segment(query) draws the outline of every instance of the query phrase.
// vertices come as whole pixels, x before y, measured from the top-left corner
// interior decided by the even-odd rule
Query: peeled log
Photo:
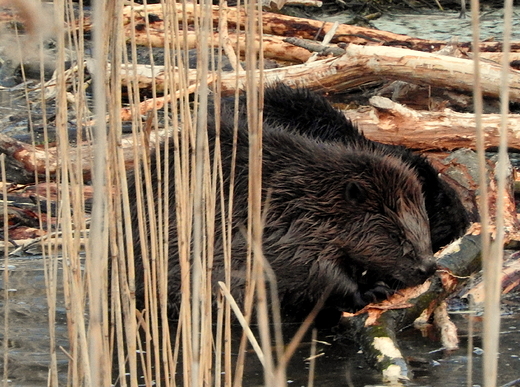
[[[264,82],[269,83],[281,81],[289,85],[308,87],[310,89],[327,92],[341,92],[382,78],[387,79],[399,80],[416,84],[468,92],[472,92],[474,68],[471,60],[458,58],[391,47],[361,46],[352,44],[345,48],[345,54],[340,57],[326,59],[305,64],[273,69],[263,70]],[[498,97],[501,73],[501,68],[498,64],[482,62],[480,70],[481,74],[482,91],[485,96]],[[246,72],[233,73],[223,73],[221,80],[221,89],[224,94],[232,94],[237,86],[244,89],[246,80]],[[515,102],[520,102],[520,71],[510,70],[510,101]],[[159,84],[165,80],[158,74],[155,81]],[[157,98],[155,107],[159,108],[163,105]],[[186,83],[194,85],[196,80],[190,78]],[[214,77],[209,77],[208,81],[212,81]],[[238,86],[236,81],[238,76]],[[138,109],[143,112],[142,108]]]
[[[384,47],[362,46],[351,44],[345,50],[345,55],[329,61],[320,61],[323,69],[312,69],[319,73],[314,76],[325,83],[326,87],[336,91],[342,90],[349,87],[358,86],[370,80],[385,78],[404,81],[416,84],[469,92],[473,92],[473,78],[474,74],[473,61],[465,59],[392,47]],[[498,97],[501,73],[501,66],[493,63],[481,62],[480,67],[482,91],[485,96]],[[520,102],[520,71],[510,70],[511,101]],[[335,88],[332,79],[339,84]],[[302,66],[290,66],[293,68]]]
[[[371,107],[363,107],[357,110],[351,110],[344,112],[363,132],[369,138],[383,143],[404,145],[409,148],[427,150],[452,150],[462,148],[476,149],[476,132],[475,115],[471,113],[460,113],[447,109],[441,112],[418,111],[407,108],[384,97],[375,96],[370,99]],[[483,114],[482,119],[482,127],[485,135],[484,140],[485,148],[498,147],[499,141],[500,114]],[[510,114],[507,121],[508,143],[509,148],[520,149],[520,114]]]

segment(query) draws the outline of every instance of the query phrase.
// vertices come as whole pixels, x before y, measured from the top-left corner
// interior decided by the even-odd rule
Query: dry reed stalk
[[[42,244],[42,251],[48,310],[49,330],[49,353],[50,359],[48,385],[53,386],[58,385],[58,379],[56,345],[56,337],[55,332],[56,316],[58,263],[56,256],[53,257],[51,238]],[[13,6],[19,8],[22,12],[30,36],[30,44],[38,46],[38,54],[40,65],[41,82],[44,83],[44,69],[45,57],[43,47],[43,39],[48,30],[46,23],[41,21],[41,7],[35,2],[13,2]],[[27,108],[29,112],[28,118],[30,134],[33,146],[35,145],[34,127],[30,110],[29,92],[26,81],[24,65],[21,70],[24,87],[24,95]],[[23,42],[16,29],[15,38],[17,43],[18,57],[23,64],[27,50],[27,41]],[[48,150],[48,139],[45,98],[42,98],[42,109],[44,130],[45,146]],[[8,324],[8,304],[6,298],[4,321]],[[38,207],[40,226],[43,230],[41,212],[41,207]],[[46,168],[46,182],[49,181],[49,172],[50,168]],[[8,277],[4,281],[4,287],[8,289]],[[8,342],[8,333],[6,329],[4,343]],[[4,384],[8,381],[7,375],[4,371]],[[47,226],[47,233],[51,232],[50,222]],[[45,197],[50,198],[49,187]],[[35,179],[38,184],[38,174],[35,173]],[[3,265],[8,268],[7,260]],[[3,234],[8,238],[8,231]],[[8,363],[5,358],[4,368]],[[3,354],[9,355],[6,349]],[[4,199],[7,194],[4,190]],[[2,168],[4,159],[2,155]],[[46,160],[46,167],[49,165]],[[7,268],[4,274],[8,272]]]
[[[164,310],[165,301],[163,295],[163,300],[157,300],[156,296],[160,287],[165,289],[167,285],[163,285],[165,278],[159,278],[160,273],[167,273],[167,265],[165,261],[167,259],[161,246],[165,245],[163,241],[169,237],[162,232],[168,231],[160,225],[167,223],[164,212],[168,204],[168,196],[164,195],[163,186],[158,182],[152,182],[151,180],[149,168],[145,168],[145,187],[152,187],[152,184],[157,184],[158,195],[156,204],[151,189],[147,189],[147,196],[146,201],[148,208],[148,214],[153,219],[157,219],[157,222],[150,221],[148,232],[150,233],[151,269],[150,284],[151,294],[149,299],[150,303],[147,309],[150,323],[152,337],[157,344],[153,344],[152,340],[146,343],[150,346],[147,352],[148,367],[154,370],[153,380],[160,386],[161,382],[162,364],[168,364],[160,357],[166,353],[161,353],[160,342],[160,320],[162,315],[164,319],[164,311],[161,315],[161,302]],[[158,121],[157,109],[153,109],[153,119],[147,123],[144,134],[145,138],[145,144],[148,143],[148,136],[152,128],[148,123],[153,123],[153,126],[157,127]],[[162,164],[158,164],[157,176],[162,180],[166,175],[168,169],[161,166],[168,166],[167,161]],[[157,158],[162,159],[162,155],[159,147],[156,146]],[[152,89],[152,100],[157,98],[155,85]],[[154,64],[154,60],[153,55],[150,55],[150,63],[153,72]],[[147,164],[147,153],[143,157],[145,166]],[[168,330],[163,330],[163,336],[168,336]],[[147,25],[147,34],[149,34],[149,29]],[[166,169],[166,174],[161,171]],[[146,22],[148,25],[149,21],[147,18]],[[157,213],[154,212],[157,207]],[[151,366],[153,359],[153,368]],[[162,292],[158,294],[166,294]],[[164,346],[164,339],[162,343]]]
[[[229,304],[220,293],[216,295],[215,302],[217,306],[216,329],[214,340],[215,344],[214,364],[214,374],[213,378],[215,387],[220,387],[222,383],[222,374],[224,374],[224,385],[231,385],[231,376],[230,359],[231,332],[230,321],[230,308]],[[214,227],[219,228],[223,239],[223,251],[225,264],[227,268],[225,276],[225,283],[229,285],[229,256],[231,249],[231,245],[227,237],[227,216],[222,169],[222,163],[220,141],[219,135],[220,131],[221,105],[220,97],[213,100],[213,106],[216,126],[215,130],[217,134],[215,139],[214,152],[214,158],[212,168],[213,177],[212,182],[214,190],[210,196],[215,198],[214,206],[220,206],[221,210],[221,224],[215,224]],[[221,73],[222,53],[219,51],[218,62],[217,76],[220,80]],[[220,95],[220,84],[218,80],[214,86],[215,95]],[[211,250],[209,256],[212,261],[212,243],[207,244]],[[211,279],[208,275],[208,288],[212,289]],[[220,186],[220,195],[217,196],[216,188]],[[226,11],[222,8],[222,15]],[[228,201],[232,202],[231,196]],[[222,371],[223,364],[225,371]]]
[[[225,199],[223,175],[221,160],[220,145],[220,137],[217,135],[215,143],[215,163],[218,167],[219,184],[221,188],[220,197],[220,203],[222,214],[222,229],[225,281],[226,286],[230,287],[231,283],[232,235],[233,209],[235,190],[234,192],[237,147],[237,141],[239,117],[237,106],[239,96],[237,88],[234,98],[235,109],[233,120],[233,144],[231,152],[230,175],[229,189],[227,203]],[[234,376],[241,379],[241,373],[237,371],[237,375],[233,375],[233,366],[231,358],[232,350],[231,346],[232,340],[232,331],[231,327],[232,313],[230,303],[223,300],[224,308],[224,338],[218,337],[219,340],[223,339],[225,343],[224,350],[224,386],[232,386]],[[246,335],[243,334],[236,365],[238,370],[242,364],[245,354],[244,346],[247,341]],[[216,132],[220,134],[220,98],[215,98],[215,112]],[[219,79],[214,86],[218,96],[222,90],[220,80],[221,72],[218,72]],[[233,68],[237,69],[241,68],[239,56],[235,56]],[[250,316],[250,308],[245,307],[245,312],[248,317]],[[226,14],[225,5],[221,11]],[[219,376],[218,385],[222,381]],[[236,6],[240,8],[240,1]],[[227,20],[227,13],[223,18]],[[219,375],[216,371],[215,376]]]
[[[90,383],[90,360],[88,354],[88,341],[85,318],[86,312],[84,286],[80,260],[73,234],[74,227],[71,212],[74,201],[71,197],[71,182],[73,175],[72,168],[68,154],[67,102],[66,95],[66,86],[64,77],[65,49],[65,43],[63,34],[58,34],[57,41],[58,50],[57,54],[56,83],[57,90],[56,107],[56,128],[59,152],[62,159],[62,167],[60,171],[58,181],[61,189],[58,195],[61,206],[57,221],[59,229],[63,232],[62,247],[63,261],[66,262],[63,270],[64,288],[66,308],[70,311],[67,315],[71,361],[69,371],[69,383],[76,385],[84,383]],[[64,23],[64,16],[65,2],[61,0],[54,3],[55,18],[59,22]]]
[[[316,367],[316,358],[317,336],[317,329],[313,328],[312,332],[311,341],[311,349],[309,359],[309,373],[307,387],[314,387],[315,365]]]
[[[504,233],[504,194],[507,189],[507,176],[510,163],[507,150],[508,143],[506,130],[509,110],[509,53],[511,45],[512,20],[513,4],[512,0],[504,0],[504,9],[503,54],[500,88],[501,117],[500,128],[500,142],[496,169],[497,185],[499,193],[496,206],[496,237],[490,248],[490,253],[487,257],[483,256],[483,266],[484,286],[486,295],[484,305],[483,341],[484,346],[483,367],[483,379],[485,387],[495,387],[497,383],[498,369],[498,356],[500,332],[501,308],[501,272],[503,265]]]
[[[471,0],[472,30],[474,76],[473,83],[473,95],[475,116],[477,155],[478,153],[479,183],[480,190],[479,203],[480,221],[482,226],[481,239],[482,246],[481,251],[483,262],[487,260],[489,256],[490,237],[489,236],[490,224],[489,213],[488,190],[483,188],[487,186],[486,176],[487,176],[485,155],[484,136],[484,132],[482,123],[483,105],[483,99],[480,69],[479,28],[479,0]],[[468,386],[473,385],[472,367],[468,367],[467,380]],[[472,348],[468,348],[468,352],[470,357],[470,362],[472,365]],[[470,337],[474,333],[469,330]]]
[[[205,295],[201,287],[205,281],[204,277],[204,256],[206,232],[205,228],[204,203],[206,198],[203,185],[208,183],[207,172],[208,167],[205,155],[208,150],[207,137],[208,87],[207,83],[200,83],[196,92],[196,108],[194,114],[196,118],[195,131],[194,165],[192,169],[193,183],[193,240],[191,282],[192,292],[191,306],[192,312],[192,333],[191,386],[203,385],[203,373],[206,367],[205,360],[201,351],[201,341],[205,341],[207,337],[202,336],[203,331],[201,319],[201,302]],[[211,31],[211,17],[208,21],[208,9],[210,5],[208,0],[202,0],[199,18],[195,24],[195,28],[198,32],[202,47],[207,47],[208,41],[208,36]],[[209,53],[207,49],[197,51],[198,67],[198,80],[207,78],[209,62]]]
[[[5,167],[5,154],[0,154],[0,168],[2,183],[3,207],[3,220],[4,248],[3,273],[4,301],[3,316],[4,320],[3,333],[3,373],[2,377],[4,387],[7,387],[9,383],[9,344],[9,271],[9,222],[8,213],[7,190],[7,185]]]
[[[265,261],[265,276],[269,283],[271,306],[272,320],[272,324],[274,328],[274,333],[276,357],[278,364],[276,372],[277,377],[281,378],[281,380],[285,385],[286,375],[286,366],[279,364],[284,355],[284,344],[282,331],[281,306],[279,302],[277,280],[276,275],[267,261]],[[268,195],[265,202],[264,209],[264,216],[269,205],[270,196]],[[262,224],[266,223],[264,218]]]
[[[133,387],[137,386],[138,382],[137,361],[137,342],[138,335],[137,320],[135,316],[135,299],[132,292],[135,277],[133,259],[132,238],[127,226],[125,234],[124,224],[130,224],[130,200],[128,196],[128,190],[124,158],[120,145],[122,138],[122,132],[120,115],[114,113],[121,109],[121,88],[117,86],[121,75],[117,72],[113,72],[110,77],[108,108],[110,128],[108,132],[108,148],[114,151],[109,153],[107,160],[107,186],[113,186],[114,190],[108,190],[108,212],[115,221],[109,223],[109,233],[116,237],[111,239],[110,251],[113,264],[110,273],[111,283],[110,287],[112,319],[111,324],[114,336],[111,351],[117,353],[117,367],[120,386],[127,386],[127,379]],[[110,63],[116,66],[122,66],[122,54],[124,50],[124,41],[119,29],[121,5],[119,2],[115,7],[113,21],[114,25],[109,28],[114,38],[109,51]],[[125,375],[128,369],[129,376]]]
[[[473,296],[468,296],[468,308],[469,312],[468,317],[468,328],[467,354],[468,362],[467,366],[466,379],[466,387],[473,387],[473,359],[474,341],[473,337],[474,329],[475,306],[473,300]],[[468,287],[472,288],[474,281],[474,276],[472,276],[467,283],[469,283]]]
[[[240,63],[240,58],[236,54],[237,51],[232,46],[228,31],[228,23],[227,19],[228,15],[227,5],[227,1],[222,1],[218,10],[219,14],[219,25],[218,29],[219,33],[219,47],[222,47],[232,67],[235,72],[244,71],[243,67]],[[236,43],[238,47],[238,38]]]
[[[48,322],[49,328],[50,360],[48,386],[58,386],[58,376],[56,346],[56,334],[55,330],[56,322],[56,315],[58,280],[58,275],[59,271],[58,264],[58,256],[53,250],[52,238],[46,238],[42,245],[42,251],[48,310]],[[48,155],[49,146],[49,137],[47,119],[47,111],[45,95],[45,91],[42,87],[40,91],[40,102],[42,110],[42,114],[44,143],[44,149]],[[40,68],[40,83],[44,85],[44,61],[43,40],[40,36],[39,48]],[[50,175],[49,161],[47,157],[45,161],[45,182],[51,182]],[[46,184],[46,189],[45,198],[47,203],[51,203],[50,184]],[[38,213],[40,221],[40,228],[44,228],[42,221],[42,206],[38,205]],[[34,128],[32,124],[30,127],[33,147],[35,144]],[[52,227],[51,222],[47,222],[46,227],[47,234],[50,235],[52,231]],[[38,174],[35,172],[35,181],[37,185],[39,181]],[[39,204],[40,198],[38,195],[37,200]],[[50,213],[50,208],[47,208],[47,212]]]
[[[106,385],[110,383],[111,361],[109,353],[107,312],[106,308],[108,293],[107,283],[108,279],[108,268],[107,181],[107,125],[104,119],[108,100],[106,83],[104,79],[107,75],[100,73],[103,68],[99,67],[93,76],[99,80],[93,84],[94,108],[96,123],[94,129],[93,146],[94,150],[92,175],[93,199],[90,229],[90,243],[87,250],[85,265],[87,277],[87,288],[89,317],[88,328],[88,352],[90,363],[90,384],[95,385]],[[103,1],[95,1],[93,5],[93,20],[96,26],[93,32],[93,58],[98,63],[105,63],[109,60],[108,53],[110,41],[108,37],[111,32],[109,23],[114,16],[114,7],[118,2],[108,2],[105,7]]]
[[[497,362],[500,322],[500,273],[502,266],[504,232],[503,227],[503,195],[498,195],[496,216],[497,232],[495,241],[491,244],[489,234],[489,209],[488,202],[485,160],[481,119],[483,109],[478,46],[479,40],[479,0],[471,0],[474,56],[474,98],[477,134],[477,149],[479,157],[479,178],[480,193],[479,202],[482,230],[482,257],[485,288],[484,322],[483,341],[484,345],[483,378],[485,386],[494,387],[497,381]],[[508,160],[507,151],[507,138],[504,134],[507,118],[509,103],[508,71],[509,67],[508,55],[510,45],[512,1],[505,1],[504,42],[504,55],[502,59],[502,72],[500,88],[501,108],[502,117],[500,131],[499,161],[497,167],[498,192],[503,192],[506,188],[506,172]],[[471,348],[467,348],[470,359],[468,369],[467,386],[472,385],[472,369]],[[473,325],[470,324],[468,336],[472,336]]]
[[[236,165],[237,139],[238,126],[239,122],[238,108],[239,88],[237,87],[234,94],[235,113],[234,114],[234,135],[232,156],[230,185],[227,226],[229,247],[225,256],[226,272],[226,280],[229,286],[231,279],[231,259],[232,217],[235,178],[234,174]],[[229,372],[229,378],[226,378],[226,386],[230,386],[232,381],[234,387],[240,387],[242,383],[248,338],[244,329],[239,346],[238,354],[234,368],[234,376],[231,370],[232,365],[230,358],[226,357],[226,372]],[[251,317],[253,304],[253,297],[255,289],[255,283],[251,281],[251,269],[250,260],[248,260],[248,266],[246,272],[246,285],[244,291],[244,314],[248,325]],[[229,340],[228,344],[230,352],[231,334],[231,314],[229,302],[226,303],[228,320],[226,322],[226,336]],[[240,12],[237,12],[235,21],[239,26],[242,21],[242,16]],[[241,10],[244,5],[239,1],[237,4],[237,11]],[[237,56],[234,68],[238,69],[240,58]],[[235,48],[235,52],[240,52],[237,40]],[[238,86],[238,77],[236,77],[235,86]],[[246,67],[246,72],[251,71],[250,67]]]
[[[170,90],[181,89],[180,98],[165,105],[165,116],[168,116],[169,110],[174,117],[180,117],[182,131],[177,130],[177,119],[173,120],[172,124],[174,128],[172,141],[177,151],[167,157],[164,164],[168,165],[168,159],[173,156],[174,162],[174,171],[165,171],[165,185],[174,186],[175,208],[170,208],[165,201],[165,220],[167,211],[175,211],[177,220],[178,236],[169,236],[166,223],[164,227],[165,238],[173,237],[178,239],[179,245],[179,262],[183,280],[181,286],[182,296],[181,309],[173,351],[173,356],[168,352],[164,351],[164,364],[168,364],[168,370],[172,378],[176,371],[178,355],[182,350],[184,383],[188,386],[193,374],[190,365],[192,357],[191,340],[192,334],[191,330],[190,285],[189,275],[190,267],[190,247],[192,212],[192,207],[190,195],[191,190],[190,173],[190,167],[192,160],[190,155],[191,141],[193,130],[188,96],[185,92],[186,88],[185,63],[181,55],[184,48],[183,32],[179,32],[177,16],[175,9],[184,5],[166,1],[162,6],[169,10],[165,21],[173,34],[168,34],[165,45],[170,55],[165,55],[165,65],[168,75],[166,85]],[[166,304],[167,273],[165,272],[162,281],[163,304]],[[181,75],[177,80],[174,75],[174,65],[170,60],[174,57],[179,66]],[[163,330],[165,337],[163,341],[166,345],[171,346],[170,342],[165,342],[169,334],[167,328],[168,324],[163,323]],[[168,183],[170,173],[174,173],[175,181]],[[166,310],[164,307],[163,312],[163,322],[167,321]],[[175,380],[171,379],[171,384],[175,386]]]
[[[167,269],[169,253],[168,252],[168,244],[169,238],[177,238],[177,236],[169,235],[169,226],[168,221],[165,221],[163,230],[164,238],[164,264],[163,275],[160,281],[162,313],[163,333],[163,362],[165,375],[175,375],[179,350],[180,326],[177,333],[173,350],[171,349],[172,344],[168,321],[167,308],[167,299],[168,273]],[[180,5],[173,3],[163,3],[163,7],[169,8],[168,16],[164,22],[169,31],[173,31],[172,35],[166,33],[165,40],[165,66],[168,76],[165,86],[170,90],[174,90],[178,87],[177,80],[173,75],[175,72],[175,66],[172,60],[175,56],[176,61],[180,64],[181,74],[184,74],[181,59],[181,52],[178,39],[169,40],[171,36],[175,37],[180,36],[179,25],[175,8]],[[170,175],[173,171],[177,177],[181,175],[178,170],[170,171],[170,158],[174,158],[177,166],[180,159],[175,151],[171,156],[168,151],[169,147],[165,147],[164,162],[165,167],[164,174],[164,186],[165,188],[164,197],[168,198],[175,192],[170,192],[171,185],[176,183],[176,181],[170,181]],[[177,99],[170,104],[165,104],[164,109],[164,114],[166,118],[171,113],[173,117],[179,117],[179,107]],[[169,125],[173,125],[174,141],[177,144],[176,149],[178,149],[178,121],[174,119],[170,124],[170,120],[165,120],[165,129],[169,131]],[[169,211],[176,211],[166,199],[164,205],[164,219],[170,219]],[[187,99],[181,97],[180,102],[182,111],[187,111]],[[166,385],[175,385],[175,379],[171,378],[171,382]],[[180,78],[181,83],[185,80],[185,76]],[[187,121],[184,117],[182,121]],[[176,187],[172,191],[176,191]]]
[[[258,63],[263,63],[261,49],[259,53],[251,41],[259,31],[257,23],[261,23],[261,18],[257,22],[253,16],[245,18],[246,34],[246,50],[245,54],[246,70],[247,114],[249,134],[249,167],[247,240],[248,250],[244,304],[245,318],[249,322],[252,313],[253,297],[256,290],[257,295],[256,300],[257,316],[264,359],[262,363],[264,368],[264,380],[267,385],[274,385],[274,367],[270,349],[271,345],[263,264],[263,255],[260,249],[262,237],[261,196],[261,155],[260,151],[262,142],[262,118],[261,114],[263,99],[259,92],[257,82],[262,79],[262,66],[259,67],[258,80],[254,70]],[[245,333],[241,340],[235,375],[234,386],[241,385],[246,342]],[[247,10],[246,14],[255,15],[256,9],[254,1],[245,1],[244,6]],[[237,122],[237,116],[235,116],[235,125]]]
[[[160,225],[153,219],[157,219],[154,204],[155,200],[150,192],[151,186],[151,180],[148,159],[148,146],[141,149],[134,148],[134,157],[137,162],[134,167],[137,190],[136,204],[138,212],[142,257],[145,273],[144,277],[145,285],[145,304],[144,323],[140,326],[144,331],[144,350],[140,350],[140,355],[145,383],[150,384],[161,380],[161,372],[159,352],[159,347],[155,343],[160,343],[158,317],[160,316],[158,310],[158,303],[155,296],[157,292],[157,265],[159,254],[158,249],[159,231]],[[156,115],[152,113],[144,128],[137,112],[133,108],[133,133],[134,141],[138,139],[144,144],[148,144],[148,133]],[[129,99],[132,108],[139,99],[139,91],[134,82],[129,89]],[[137,63],[137,52],[134,38],[131,42],[132,58],[132,67]],[[149,212],[149,222],[145,215],[145,207]],[[150,244],[145,236],[149,233],[151,237]],[[140,185],[141,181],[145,182],[145,191]],[[139,331],[136,331],[138,343],[140,345]],[[144,168],[140,168],[139,161],[142,161]],[[133,272],[133,257],[131,266]],[[129,240],[130,246],[133,241]]]
[[[268,386],[281,386],[287,384],[285,375],[286,365],[282,363],[283,356],[281,351],[283,347],[281,329],[280,324],[275,324],[276,350],[277,348],[279,366],[277,368],[271,352],[272,347],[266,280],[266,273],[269,272],[268,264],[264,257],[261,249],[263,228],[262,207],[262,184],[261,180],[262,172],[262,154],[263,92],[264,78],[262,68],[264,63],[262,39],[258,48],[255,44],[255,37],[263,31],[262,16],[262,3],[253,1],[245,1],[246,15],[245,23],[246,29],[246,50],[245,54],[246,68],[249,72],[246,77],[247,109],[249,136],[249,174],[248,243],[252,248],[253,265],[252,270],[252,282],[256,284],[256,313],[263,352],[265,357],[264,368],[264,383]],[[279,323],[279,310],[276,292],[271,293],[273,303],[278,309],[274,314]],[[271,271],[271,283],[272,289],[276,289],[276,279]],[[257,65],[259,71],[255,72]]]

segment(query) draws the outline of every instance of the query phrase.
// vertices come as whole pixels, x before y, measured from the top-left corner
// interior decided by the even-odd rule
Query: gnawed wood
[[[518,253],[514,253],[512,258],[505,263],[501,273],[501,277],[499,280],[502,285],[502,294],[507,294],[513,289],[520,287],[520,257]],[[484,283],[481,278],[477,283],[464,293],[462,297],[472,296],[472,301],[476,304],[483,304],[485,299]]]
[[[452,150],[460,148],[476,149],[475,115],[471,113],[460,113],[447,109],[440,112],[419,111],[410,109],[387,98],[375,96],[370,99],[371,107],[362,107],[357,110],[351,110],[344,112],[361,129],[368,138],[389,144],[399,144],[414,149],[443,150]],[[486,147],[497,147],[499,143],[500,114],[483,114],[482,119],[482,126],[484,133],[484,143]],[[520,115],[510,114],[507,121],[508,145],[512,148],[520,149]]]
[[[391,47],[383,47],[361,46],[352,44],[346,47],[344,56],[336,58],[330,58],[309,63],[273,69],[264,70],[264,79],[267,84],[280,81],[290,85],[296,85],[327,92],[342,92],[369,82],[384,79],[400,80],[417,84],[468,92],[472,92],[474,68],[472,60],[464,59]],[[493,63],[482,63],[480,67],[482,91],[485,96],[498,97],[501,73],[501,67]],[[238,88],[244,88],[246,76],[245,72],[223,74],[221,78],[221,89],[224,94],[230,94],[234,92],[238,84]],[[520,71],[510,70],[510,100],[520,102]],[[159,72],[155,80],[159,84],[164,81]],[[190,78],[187,84],[194,84],[195,80]],[[161,108],[160,100],[157,99],[156,107]],[[209,81],[213,81],[213,77],[209,77]],[[146,110],[140,107],[140,111]]]
[[[471,150],[464,148],[451,153],[446,157],[435,160],[430,155],[429,159],[442,176],[456,189],[465,207],[468,211],[472,221],[478,221],[483,209],[478,208],[480,191],[478,174],[479,164],[477,153]],[[502,196],[504,200],[502,211],[504,218],[503,230],[505,234],[504,237],[504,245],[517,245],[520,240],[520,226],[517,214],[516,203],[513,188],[514,183],[510,174],[504,192],[499,193],[495,175],[497,156],[486,159],[486,163],[488,180],[488,197],[489,217],[491,222],[489,231],[494,239],[496,233],[495,220],[496,220],[498,196]],[[479,224],[477,223],[472,227],[475,229],[474,233],[480,233]],[[512,172],[510,168],[508,172]]]
[[[450,318],[448,314],[448,310],[446,301],[442,301],[437,307],[434,312],[434,323],[440,333],[441,339],[441,343],[444,349],[450,351],[458,349],[458,344],[459,342],[457,332],[457,328]]]
[[[399,349],[396,333],[404,328],[412,325],[423,328],[433,316],[441,335],[443,350],[453,350],[457,344],[456,329],[445,312],[445,298],[462,289],[471,276],[479,272],[481,268],[480,243],[481,225],[474,222],[464,237],[452,243],[437,254],[438,273],[423,284],[416,287],[401,290],[387,300],[377,304],[371,304],[355,314],[345,314],[342,323],[345,329],[344,333],[358,342],[368,362],[385,376],[395,380],[409,378],[410,370]],[[519,233],[520,228],[516,213],[515,200],[512,192],[513,180],[504,193],[497,192],[496,179],[494,175],[495,167],[493,160],[488,160],[489,186],[489,205],[492,239],[495,235],[496,201],[499,194],[505,197],[504,216],[505,244],[520,240]],[[477,162],[470,157],[473,152],[463,160],[471,170],[465,179],[474,196],[478,196],[476,168]],[[519,266],[517,262],[511,266],[509,274],[517,274]],[[511,281],[503,287],[515,286],[516,281]],[[385,343],[384,348],[380,343]]]
[[[406,289],[379,304],[371,304],[356,314],[345,314],[342,320],[343,333],[354,340],[359,344],[368,363],[381,372],[387,380],[392,381],[411,378],[410,369],[400,350],[396,337],[396,332],[413,324],[416,319],[420,317],[424,321],[428,318],[447,296],[463,286],[471,274],[480,269],[480,237],[476,235],[467,235],[446,248],[438,261],[440,269],[436,275],[422,285],[414,288]],[[456,265],[451,264],[456,261]]]

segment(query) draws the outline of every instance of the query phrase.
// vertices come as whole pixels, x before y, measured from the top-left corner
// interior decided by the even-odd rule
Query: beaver
[[[409,164],[381,149],[357,146],[344,141],[325,141],[317,137],[289,130],[278,123],[265,122],[263,130],[262,199],[269,198],[264,209],[263,253],[276,275],[280,303],[286,320],[303,319],[312,309],[327,288],[330,292],[323,308],[337,312],[358,310],[370,302],[388,297],[397,289],[422,283],[435,272],[436,266],[432,251],[429,224],[421,183],[415,170]],[[234,174],[234,190],[232,240],[232,274],[231,292],[240,305],[243,301],[247,249],[242,226],[247,225],[248,191],[248,161],[249,157],[247,123],[240,119],[237,138],[236,168]],[[168,287],[168,301],[171,315],[175,317],[180,300],[180,273],[175,210],[170,215]],[[222,162],[223,187],[218,187],[217,198],[221,189],[225,197],[229,191],[233,143],[233,109],[224,103],[219,134]],[[137,210],[134,204],[132,212],[136,265],[136,294],[138,301],[144,298],[143,264],[137,224]],[[222,228],[217,225],[215,235],[212,280],[214,284],[224,280],[224,258]],[[152,153],[150,167],[153,184],[153,194],[157,196],[159,180],[156,173],[159,160]],[[208,130],[210,157],[214,160],[215,124],[210,121]],[[129,197],[135,197],[135,179],[129,176]],[[216,205],[216,221],[222,218],[221,207]],[[173,156],[168,171],[174,172]],[[171,198],[170,207],[175,208],[175,198]]]
[[[282,83],[277,83],[266,88],[264,95],[264,122],[269,125],[277,125],[290,131],[328,142],[342,142],[346,144],[370,151],[378,151],[398,158],[413,168],[417,173],[420,179],[430,226],[432,248],[435,253],[449,243],[463,235],[469,226],[470,218],[456,191],[441,177],[439,173],[425,157],[410,150],[403,146],[383,144],[369,139],[339,110],[334,108],[326,98],[306,88],[292,88]],[[244,102],[243,98],[241,107],[243,112]]]

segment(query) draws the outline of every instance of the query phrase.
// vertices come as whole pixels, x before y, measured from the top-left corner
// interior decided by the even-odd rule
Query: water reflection
[[[32,258],[15,259],[9,258],[9,280],[8,285],[9,293],[8,324],[7,337],[5,330],[5,321],[4,274],[5,266],[1,264],[0,287],[2,291],[0,299],[0,336],[3,353],[4,339],[8,338],[8,378],[13,383],[9,385],[24,386],[46,386],[50,363],[50,342],[48,312],[43,259],[40,257]],[[57,295],[58,299],[57,303],[56,324],[55,328],[58,365],[62,381],[66,380],[68,360],[64,353],[57,347],[61,346],[67,349],[68,343],[65,312],[62,289],[58,289]],[[4,368],[2,355],[0,359],[0,368]],[[61,282],[61,277],[57,280]]]

